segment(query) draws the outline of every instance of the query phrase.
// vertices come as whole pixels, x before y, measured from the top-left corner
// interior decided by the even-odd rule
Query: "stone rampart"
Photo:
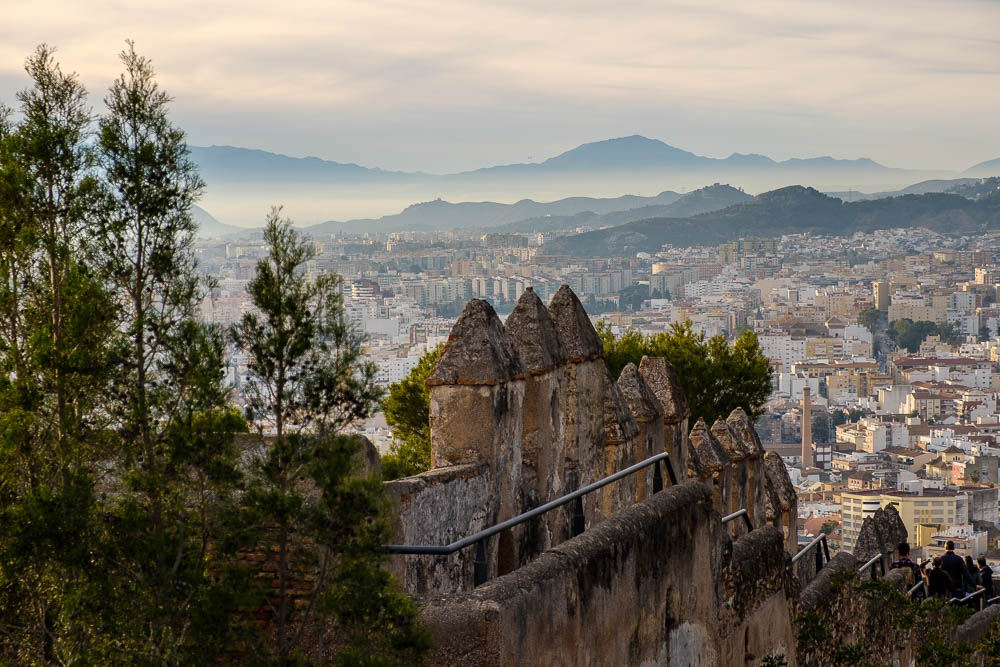
[[[792,648],[793,637],[789,607],[783,591],[789,575],[780,533],[774,527],[756,531],[733,545],[712,505],[710,488],[696,481],[669,488],[619,513],[611,520],[546,552],[527,566],[469,593],[437,600],[425,607],[424,619],[440,642],[433,664],[505,665],[658,664],[694,665],[743,664],[747,649],[762,652],[775,645]]]
[[[817,573],[811,553],[793,565],[790,557],[797,549],[797,499],[781,457],[764,451],[748,417],[741,409],[709,426],[699,420],[688,433],[689,409],[678,377],[665,359],[643,358],[638,366],[628,364],[616,380],[606,370],[601,342],[576,296],[564,285],[546,308],[531,289],[526,291],[504,325],[487,302],[473,300],[465,307],[429,380],[432,470],[386,484],[396,506],[394,543],[414,545],[446,545],[662,452],[669,453],[678,484],[661,475],[662,489],[655,494],[652,468],[586,495],[579,514],[574,502],[484,540],[486,583],[475,587],[475,547],[447,556],[394,556],[393,572],[423,606],[422,616],[438,642],[433,664],[515,665],[538,664],[758,665],[766,656],[782,656],[788,665],[845,664],[855,655],[870,661],[909,664],[916,637],[893,619],[910,572],[894,570],[881,583],[869,584],[856,571],[871,555],[883,554],[886,567],[906,531],[894,509],[881,510],[861,527],[856,554],[839,554]],[[741,519],[724,524],[721,517],[745,508],[754,528],[749,532]],[[962,631],[980,637],[989,624],[982,617]]]

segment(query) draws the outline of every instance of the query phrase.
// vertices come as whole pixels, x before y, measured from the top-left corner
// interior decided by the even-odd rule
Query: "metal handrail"
[[[815,553],[815,572],[818,573],[823,567],[823,556],[825,555],[827,564],[830,560],[829,550],[826,533],[821,533],[816,537],[807,545],[801,549],[792,557],[791,562],[794,564],[809,551],[817,546]],[[822,549],[817,548],[819,544],[822,544]]]
[[[802,557],[811,549],[822,541],[825,542],[826,536],[823,532],[817,536],[809,543],[792,556],[791,561],[793,563],[797,561]]]
[[[909,589],[908,594],[911,598],[921,587],[925,587],[925,595],[926,593],[926,583],[921,574],[921,580],[915,585]]]
[[[876,581],[878,577],[876,569],[873,567],[876,562],[879,564],[879,568],[883,577],[885,576],[885,565],[883,560],[883,554],[880,553],[872,557],[872,558],[858,569],[858,573],[861,574],[867,569],[871,568],[871,578]]]
[[[744,508],[723,517],[720,521],[724,524],[737,518],[742,517],[748,530],[752,532],[754,529],[753,524],[746,509]]]
[[[981,588],[960,599],[956,597],[951,598],[948,602],[950,604],[964,604],[981,595],[985,594],[985,588]],[[980,600],[979,608],[981,611],[983,607],[982,600]]]
[[[386,551],[393,554],[414,555],[449,555],[538,516],[630,475],[651,465],[664,461],[669,475],[672,481],[676,480],[668,453],[663,452],[558,498],[490,527],[446,545],[383,545]],[[659,491],[654,483],[654,492]]]

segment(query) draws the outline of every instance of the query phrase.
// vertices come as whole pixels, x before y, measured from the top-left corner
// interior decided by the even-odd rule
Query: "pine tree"
[[[185,662],[228,649],[240,595],[231,585],[231,557],[239,542],[231,532],[240,529],[234,495],[240,480],[232,434],[245,428],[241,416],[229,408],[224,376],[225,337],[221,329],[197,322],[196,307],[204,292],[196,271],[193,242],[197,227],[190,209],[203,187],[181,131],[168,118],[169,96],[158,87],[152,65],[129,44],[120,56],[125,72],[113,83],[105,99],[107,111],[100,119],[97,149],[104,178],[104,202],[97,234],[108,279],[120,301],[119,329],[123,336],[110,410],[115,416],[121,484],[109,509],[115,528],[107,533],[116,553],[116,575],[122,583],[116,609],[127,651],[159,663]],[[209,646],[199,640],[211,636]]]
[[[108,582],[100,570],[99,531],[95,529],[97,477],[106,454],[101,397],[105,394],[109,377],[109,341],[114,339],[113,303],[104,284],[86,226],[98,198],[90,139],[91,116],[84,88],[75,75],[62,73],[50,47],[41,45],[25,64],[33,85],[18,95],[21,120],[15,128],[5,124],[2,134],[0,241],[0,306],[5,324],[0,342],[0,516],[0,614],[6,619],[0,631],[3,655],[16,663],[93,661],[103,647],[88,611],[89,599],[106,595]]]
[[[247,289],[258,312],[247,313],[233,331],[234,342],[248,355],[247,416],[258,427],[261,443],[253,480],[244,498],[276,536],[278,551],[278,588],[274,614],[278,657],[285,659],[301,650],[317,616],[333,620],[343,647],[340,660],[364,660],[368,664],[413,663],[428,647],[428,635],[416,622],[416,606],[395,590],[392,578],[382,566],[386,502],[378,476],[363,477],[357,469],[358,440],[343,433],[351,424],[372,414],[381,393],[374,384],[375,365],[362,359],[361,337],[352,329],[343,311],[340,277],[327,273],[310,280],[303,271],[314,250],[280,216],[280,209],[270,211],[263,236],[270,254],[257,264],[257,273]],[[293,606],[291,558],[301,566],[308,554],[317,574],[305,606]],[[273,436],[265,442],[265,431]]]

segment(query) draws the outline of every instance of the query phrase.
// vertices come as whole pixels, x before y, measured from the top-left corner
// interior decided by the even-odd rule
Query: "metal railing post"
[[[830,562],[830,554],[826,535],[824,534],[821,541],[823,549],[825,556],[826,562]]]
[[[660,469],[660,463],[658,462],[653,465],[653,494],[660,492],[663,488],[663,480],[662,475]]]
[[[823,561],[822,559],[823,555],[821,550],[817,548],[815,550],[815,554],[816,574],[823,568]]]
[[[677,486],[678,482],[673,468],[671,459],[667,456],[664,461],[671,484]]]
[[[488,579],[488,575],[484,539],[476,542],[474,568],[474,586],[477,587],[485,583]]]
[[[574,537],[581,534],[585,531],[585,517],[582,499],[582,497],[576,497],[574,504],[574,510],[572,520],[572,525],[571,530]]]

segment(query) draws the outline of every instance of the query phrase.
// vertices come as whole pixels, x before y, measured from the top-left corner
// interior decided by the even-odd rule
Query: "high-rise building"
[[[875,309],[881,311],[887,311],[889,306],[889,283],[886,281],[873,281],[873,293]]]

